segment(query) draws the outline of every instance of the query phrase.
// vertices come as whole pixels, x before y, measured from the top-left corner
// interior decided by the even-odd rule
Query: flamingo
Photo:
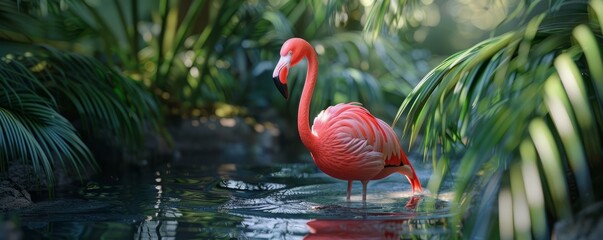
[[[352,181],[360,181],[362,185],[362,201],[366,202],[367,183],[371,180],[378,180],[395,173],[400,173],[406,176],[411,185],[413,193],[423,190],[413,167],[400,146],[398,138],[393,129],[383,121],[375,117],[359,103],[341,103],[321,111],[315,119],[311,129],[309,123],[309,113],[311,100],[317,77],[318,69],[317,54],[311,45],[302,38],[291,38],[284,43],[280,51],[281,56],[273,73],[274,83],[281,94],[288,100],[287,76],[289,69],[300,62],[303,58],[307,58],[308,68],[298,110],[298,129],[302,142],[309,151],[317,167],[326,174],[335,178],[348,181],[347,192],[347,200],[350,201],[352,185]]]

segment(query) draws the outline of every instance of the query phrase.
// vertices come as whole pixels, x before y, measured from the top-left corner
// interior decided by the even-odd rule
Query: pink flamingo
[[[310,152],[318,168],[331,177],[348,181],[347,194],[348,202],[351,195],[352,181],[357,180],[361,181],[363,192],[362,201],[366,202],[367,181],[380,179],[397,172],[405,175],[411,184],[413,193],[417,191],[422,191],[421,185],[411,164],[400,146],[397,135],[391,127],[383,121],[375,117],[358,103],[338,104],[320,112],[315,119],[311,130],[309,124],[309,108],[316,81],[318,69],[317,55],[312,46],[305,40],[298,38],[293,38],[286,41],[283,45],[280,52],[281,57],[273,73],[273,79],[276,86],[284,97],[288,99],[287,77],[289,68],[297,64],[306,56],[308,64],[307,73],[298,111],[298,128],[301,140]]]

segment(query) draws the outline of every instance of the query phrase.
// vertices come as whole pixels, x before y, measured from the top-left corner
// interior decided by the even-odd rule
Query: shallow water
[[[452,235],[446,219],[449,215],[448,199],[432,197],[428,194],[411,196],[410,186],[405,178],[400,175],[393,175],[382,180],[369,182],[366,205],[361,202],[361,184],[355,181],[351,203],[345,202],[347,182],[333,179],[320,172],[313,163],[289,163],[266,165],[235,163],[219,163],[208,165],[175,162],[160,166],[148,173],[125,173],[121,177],[109,176],[100,177],[77,189],[58,190],[55,199],[38,202],[33,208],[13,213],[11,223],[17,228],[10,233],[27,239],[46,238],[86,239],[90,238],[123,239],[223,238],[280,239],[330,239],[334,238],[379,239],[393,239],[417,237],[426,238],[441,238]],[[416,166],[418,175],[424,186],[430,174],[429,168]]]

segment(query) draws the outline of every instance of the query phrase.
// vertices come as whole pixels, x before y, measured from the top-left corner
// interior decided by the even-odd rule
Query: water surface
[[[15,225],[24,239],[49,238],[163,239],[186,238],[204,239],[211,238],[289,239],[330,239],[334,238],[379,239],[394,239],[414,237],[429,238],[450,236],[451,232],[446,220],[449,214],[448,199],[434,197],[426,194],[412,196],[407,180],[402,175],[393,175],[382,180],[369,182],[366,205],[361,202],[361,186],[359,182],[355,182],[351,203],[345,200],[347,182],[333,179],[320,172],[313,163],[246,164],[241,161],[217,161],[211,164],[193,158],[186,161],[167,163],[145,172],[128,172],[116,175],[102,175],[76,189],[58,190],[55,198],[40,201],[32,208],[12,213]],[[418,175],[425,186],[430,173],[429,168],[416,166]]]

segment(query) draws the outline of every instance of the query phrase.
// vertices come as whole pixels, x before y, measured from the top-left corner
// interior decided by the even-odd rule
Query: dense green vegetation
[[[96,166],[88,148],[82,141],[73,124],[77,124],[79,129],[89,134],[114,136],[124,144],[135,147],[141,144],[145,126],[152,127],[157,124],[158,118],[157,107],[150,95],[129,79],[93,59],[70,53],[56,51],[56,49],[27,47],[25,52],[5,55],[0,62],[0,85],[2,89],[0,96],[2,131],[0,138],[3,150],[2,163],[2,170],[6,171],[6,164],[10,161],[30,162],[36,172],[43,172],[52,184],[53,169],[59,166],[73,168],[79,175],[81,170]]]
[[[458,178],[454,202],[459,210],[456,221],[461,221],[462,213],[472,213],[466,222],[465,232],[470,236],[550,239],[551,220],[569,219],[578,211],[592,204],[603,196],[603,189],[595,184],[601,180],[599,172],[603,170],[602,153],[603,114],[601,59],[603,5],[599,2],[568,2],[558,1],[548,11],[532,18],[520,29],[491,38],[448,58],[430,72],[402,103],[398,116],[406,116],[405,128],[412,143],[422,136],[421,145],[425,155],[433,159],[435,172],[429,184],[431,191],[437,191],[445,175],[453,171]],[[451,170],[452,166],[456,156],[460,156],[458,168]],[[498,212],[490,210],[493,205],[498,205]],[[485,192],[490,194],[480,195],[474,192]]]
[[[14,161],[27,162],[52,183],[54,169],[59,166],[79,171],[96,169],[97,165],[86,142],[90,138],[103,138],[127,146],[129,152],[143,149],[144,134],[148,132],[164,133],[163,124],[212,115],[220,117],[237,115],[256,116],[263,109],[273,108],[289,119],[295,119],[297,102],[283,102],[269,79],[282,41],[294,36],[306,38],[314,45],[319,56],[319,81],[312,108],[314,112],[336,102],[361,101],[380,117],[399,120],[405,134],[402,139],[421,149],[425,157],[433,162],[434,172],[427,186],[433,194],[439,191],[443,179],[452,174],[458,182],[455,189],[453,226],[462,226],[463,236],[489,238],[504,237],[549,238],[555,221],[567,219],[601,199],[603,190],[594,183],[600,181],[602,167],[603,105],[602,38],[603,6],[600,1],[518,1],[496,20],[477,23],[483,32],[492,32],[492,36],[441,61],[428,59],[430,47],[439,52],[456,51],[452,46],[443,51],[441,45],[467,44],[460,35],[424,41],[427,29],[436,25],[432,1],[255,1],[169,1],[80,1],[58,0],[32,1],[0,0],[0,173]],[[292,99],[298,99],[305,68],[298,67],[290,75]],[[428,74],[428,61],[436,65]]]

